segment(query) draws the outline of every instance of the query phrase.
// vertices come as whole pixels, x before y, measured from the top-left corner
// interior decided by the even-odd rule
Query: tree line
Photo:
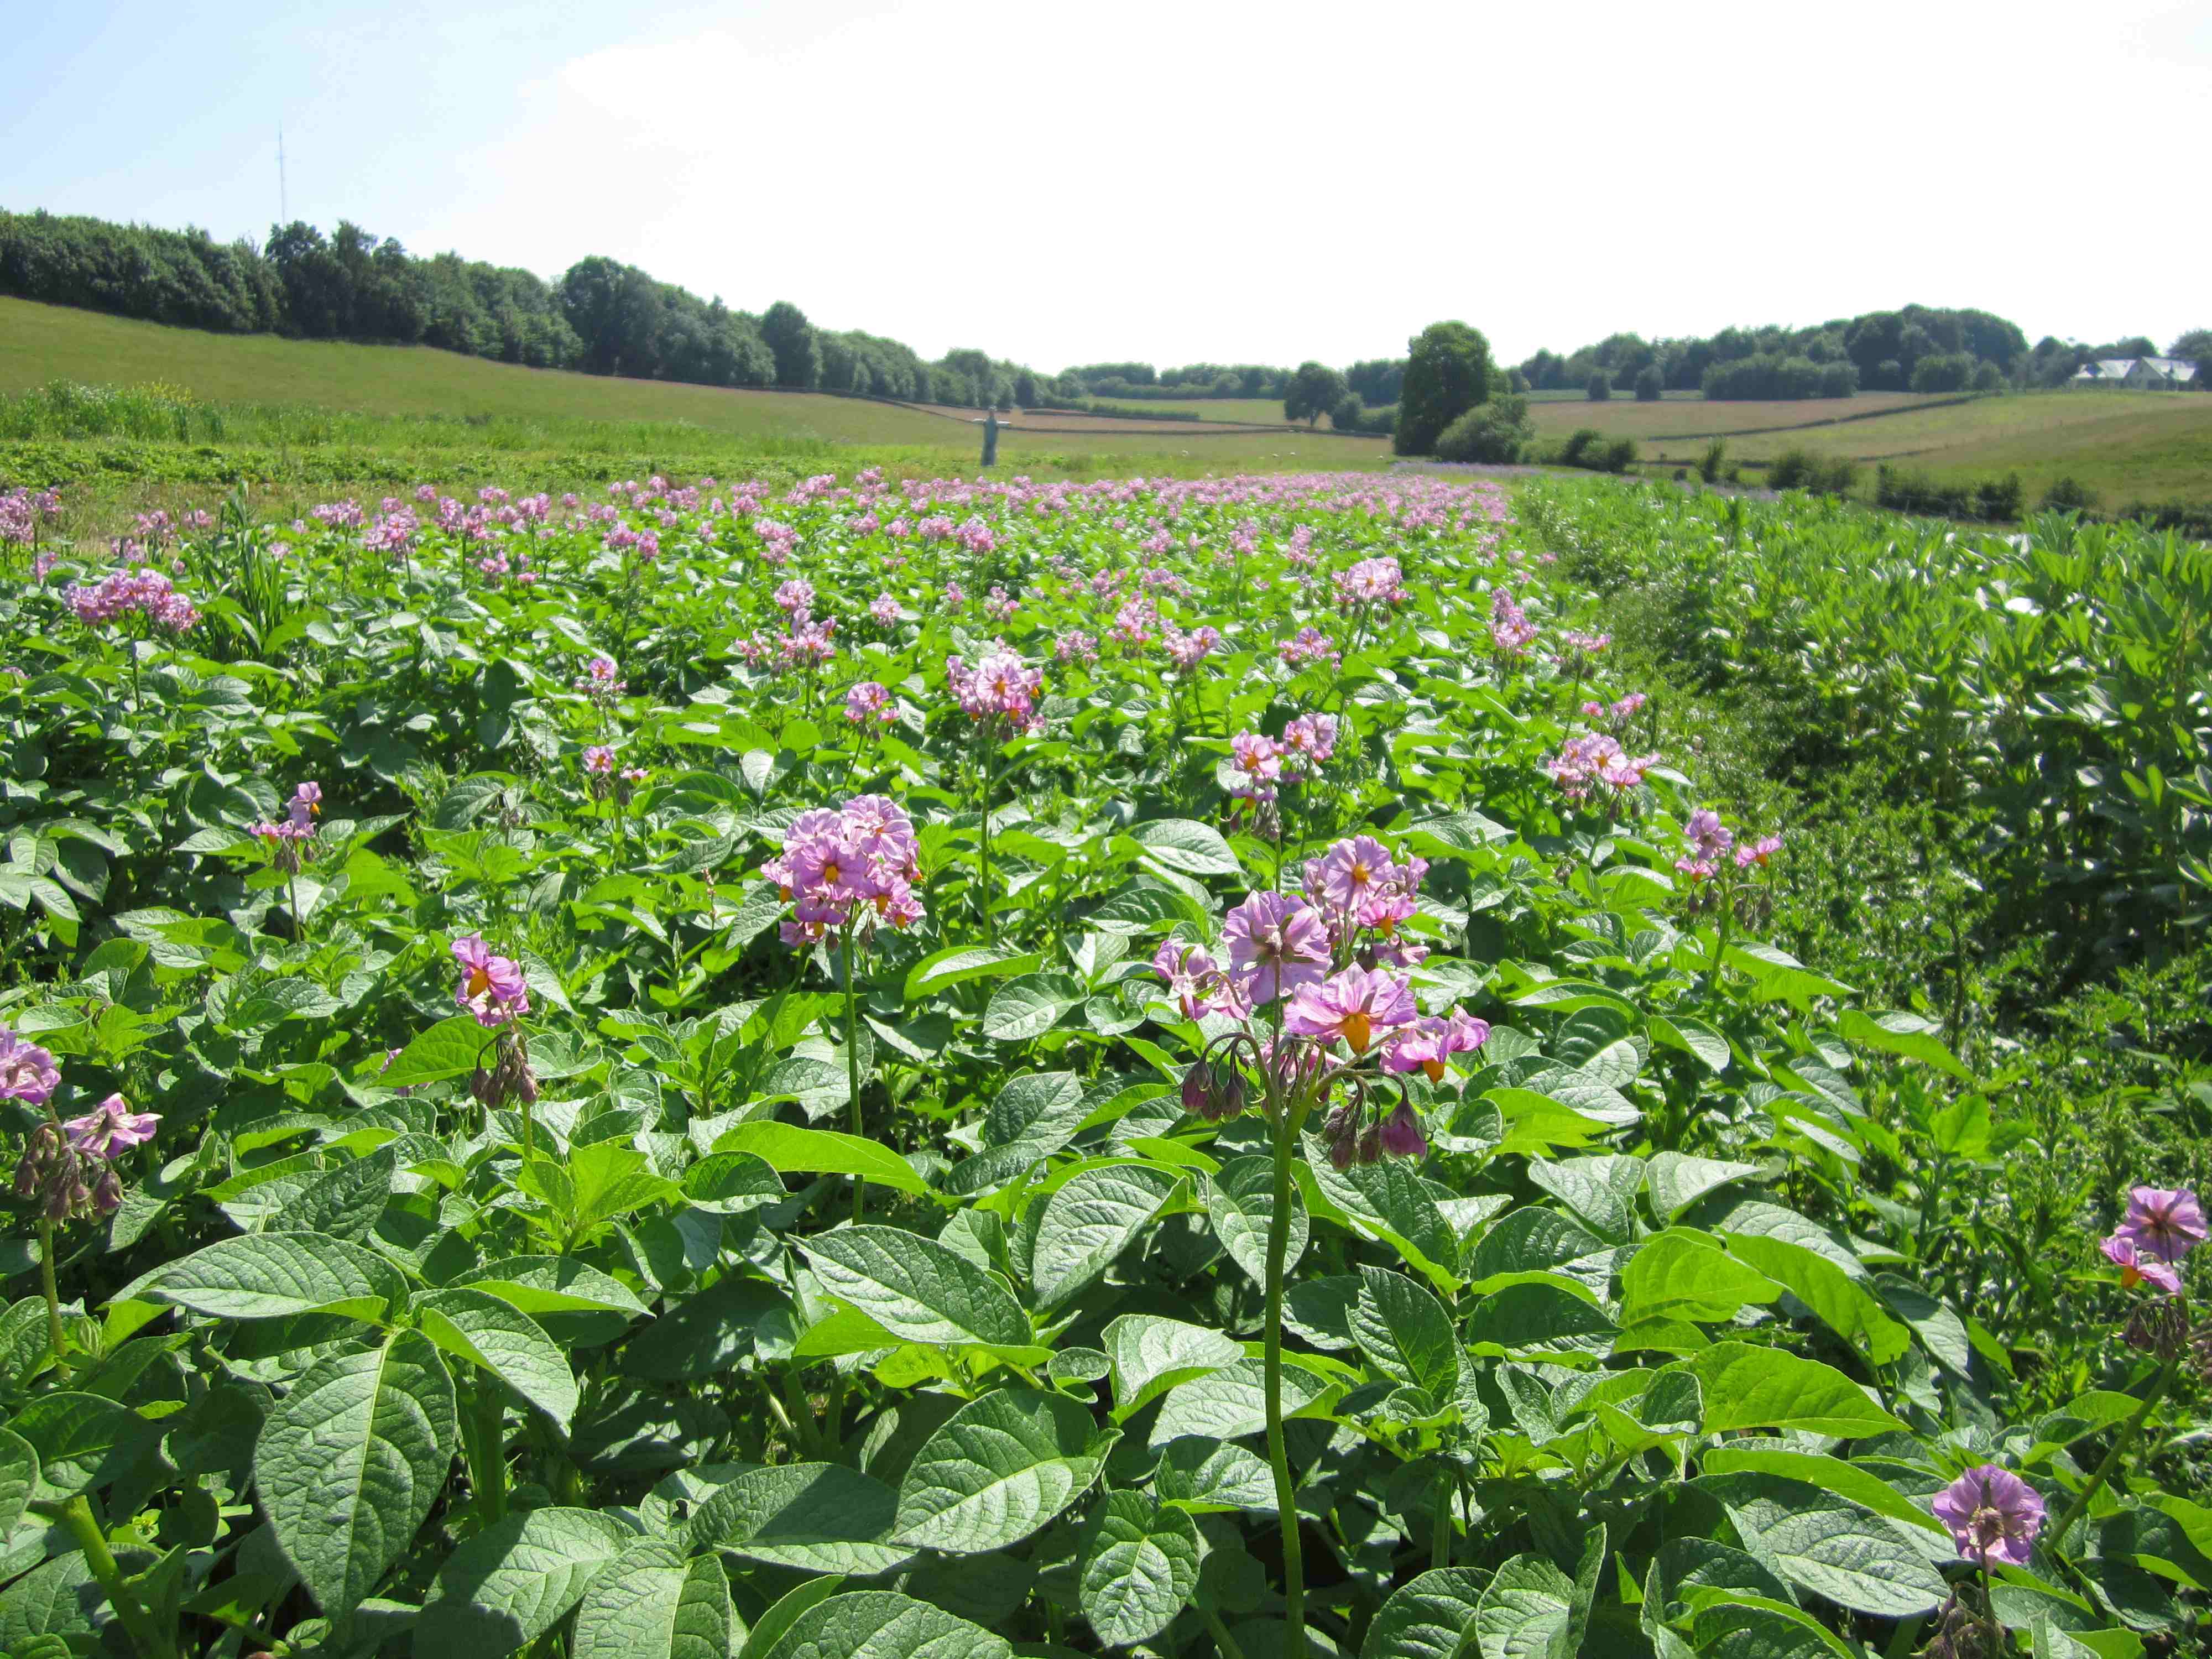
[[[217,241],[202,229],[175,231],[84,217],[0,211],[0,294],[213,331],[429,346],[515,364],[720,386],[815,389],[973,406],[1033,404],[1045,398],[1048,378],[976,349],[955,350],[932,362],[903,343],[864,332],[816,329],[796,305],[781,301],[756,316],[602,256],[586,257],[554,280],[447,253],[423,258],[346,221],[330,235],[303,222],[273,227],[265,243]]]

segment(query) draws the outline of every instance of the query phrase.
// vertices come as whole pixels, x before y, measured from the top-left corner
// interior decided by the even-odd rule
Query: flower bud
[[[1384,1121],[1380,1131],[1380,1146],[1382,1152],[1390,1156],[1419,1158],[1425,1157],[1429,1148],[1422,1127],[1408,1104],[1401,1101]]]

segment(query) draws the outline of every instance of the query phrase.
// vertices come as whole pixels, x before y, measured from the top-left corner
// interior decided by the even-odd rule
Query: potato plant
[[[1762,938],[1789,831],[1711,811],[1657,702],[1613,674],[1603,615],[1487,484],[1313,476],[1083,484],[884,479],[620,483],[598,499],[414,495],[269,523],[242,496],[203,523],[152,515],[106,550],[54,545],[24,495],[0,609],[1,1105],[18,1161],[0,1339],[0,1653],[866,1659],[1122,1651],[1246,1659],[2137,1652],[2186,1630],[2212,1580],[2212,1512],[2160,1477],[2202,1432],[2206,1352],[2186,1289],[2203,1218],[2189,1192],[2140,1188],[2100,1256],[2060,1266],[2081,1319],[2126,1328],[2125,1361],[2058,1411],[2023,1413],[2008,1333],[1918,1272],[1930,1216],[1860,1173],[1899,1155],[1908,1096],[1958,1171],[1995,1156],[1989,1102],[1930,1018],[1876,1006]]]

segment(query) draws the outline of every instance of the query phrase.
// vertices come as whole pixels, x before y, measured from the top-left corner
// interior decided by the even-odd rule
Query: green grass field
[[[128,481],[193,484],[228,472],[289,485],[505,481],[552,489],[654,470],[738,471],[749,459],[850,467],[876,462],[904,472],[960,473],[975,468],[981,444],[969,415],[810,393],[725,389],[515,368],[438,350],[214,334],[0,298],[0,396],[21,395],[59,380],[91,386],[173,387],[200,401],[182,432],[114,437],[58,434],[46,425],[15,437],[50,440],[33,460],[67,449],[74,474],[115,478],[104,493],[118,495]],[[1000,440],[1001,465],[1043,476],[1378,468],[1389,461],[1388,441],[1297,430],[1222,431],[1189,422],[1137,422],[1044,414],[1032,428],[1018,422]]]

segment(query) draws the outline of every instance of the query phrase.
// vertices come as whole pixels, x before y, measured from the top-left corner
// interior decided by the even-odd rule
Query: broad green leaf
[[[1701,1158],[1669,1151],[1654,1153],[1647,1164],[1646,1189],[1653,1210],[1662,1223],[1672,1221],[1707,1194],[1728,1183],[1742,1181],[1760,1173],[1758,1165]]]
[[[1437,1401],[1450,1400],[1458,1391],[1461,1370],[1458,1340],[1449,1317],[1431,1291],[1405,1275],[1364,1267],[1358,1296],[1351,1311],[1351,1330],[1362,1352],[1376,1370],[1394,1380],[1421,1388]]]
[[[1116,1420],[1127,1418],[1153,1398],[1182,1383],[1242,1361],[1244,1356],[1241,1345],[1215,1328],[1150,1315],[1125,1315],[1107,1324],[1103,1335],[1111,1364]]]
[[[1933,1515],[1862,1466],[1824,1454],[1776,1445],[1747,1444],[1741,1442],[1711,1446],[1699,1455],[1700,1467],[1709,1475],[1747,1470],[1800,1481],[1849,1499],[1879,1514],[1916,1526],[1946,1539],[1950,1535]]]
[[[1741,1595],[1727,1600],[1702,1600],[1692,1619],[1692,1630],[1698,1654],[1717,1659],[1859,1659],[1865,1650],[1847,1644],[1814,1618],[1787,1602]]]
[[[1182,874],[1203,877],[1240,874],[1243,868],[1223,836],[1208,825],[1186,819],[1154,820],[1139,824],[1129,833],[1152,860]]]
[[[1174,1509],[1161,1509],[1137,1492],[1109,1492],[1086,1530],[1079,1556],[1079,1597],[1083,1612],[1099,1639],[1114,1647],[1133,1645],[1164,1632],[1197,1589],[1200,1570],[1200,1534],[1189,1516]]]
[[[1916,1548],[1890,1523],[1870,1512],[1829,1496],[1818,1486],[1762,1474],[1700,1478],[1719,1497],[1746,1547],[1799,1586],[1855,1611],[1896,1620],[1928,1611],[1945,1598],[1948,1587],[1929,1558],[1955,1553],[1934,1539]]]
[[[477,1287],[455,1286],[422,1293],[415,1302],[422,1333],[441,1348],[490,1373],[567,1431],[579,1403],[578,1387],[567,1356],[535,1320],[503,1299]]]
[[[1547,1269],[1601,1252],[1606,1248],[1604,1242],[1571,1217],[1553,1209],[1531,1206],[1513,1209],[1496,1218],[1475,1245],[1467,1264],[1470,1279],[1479,1284],[1503,1275]]]
[[[1325,1149],[1310,1134],[1306,1139],[1307,1158],[1298,1164],[1298,1180],[1313,1214],[1337,1221],[1364,1237],[1389,1245],[1441,1291],[1452,1291],[1459,1285],[1460,1242],[1408,1159],[1388,1158],[1340,1172],[1332,1167]]]
[[[40,1461],[33,1445],[12,1429],[0,1428],[0,1539],[5,1539],[19,1522],[40,1484]]]
[[[1905,1012],[1868,1012],[1850,1008],[1839,1015],[1837,1024],[1838,1033],[1851,1042],[1922,1062],[1965,1082],[1972,1082],[1972,1074],[1936,1034],[1941,1026],[1922,1016]]]
[[[413,1651],[422,1659],[494,1659],[527,1646],[556,1626],[583,1597],[635,1534],[611,1516],[588,1509],[555,1507],[511,1515],[463,1543],[444,1561],[413,1633]]]
[[[1843,1374],[1820,1362],[1800,1358],[1778,1349],[1724,1342],[1675,1364],[1698,1377],[1707,1409],[1703,1427],[1706,1433],[1764,1427],[1797,1429],[1843,1437],[1870,1437],[1907,1426]]]
[[[312,1233],[275,1233],[225,1238],[142,1277],[115,1297],[173,1304],[210,1316],[245,1320],[278,1318],[319,1311],[380,1322],[406,1303],[405,1281],[389,1262],[360,1245]]]
[[[764,1159],[744,1152],[722,1152],[711,1154],[685,1170],[682,1182],[684,1197],[691,1207],[714,1214],[738,1214],[767,1206],[781,1203],[788,1196],[781,1176]]]
[[[1004,1548],[1036,1531],[1081,1496],[1097,1477],[1116,1431],[1097,1430],[1086,1407],[1066,1395],[1012,1388],[986,1395],[963,1406],[926,1441],[907,1471],[900,1492],[893,1541],[959,1555]]]
[[[1273,1208],[1273,1160],[1267,1155],[1247,1155],[1227,1159],[1206,1183],[1206,1206],[1209,1223],[1224,1250],[1256,1286],[1266,1287],[1267,1242]],[[1291,1217],[1284,1262],[1286,1274],[1302,1258],[1309,1239],[1310,1225],[1302,1195],[1294,1184],[1291,1193]]]
[[[800,1613],[770,1648],[758,1653],[749,1644],[744,1659],[1012,1659],[1012,1646],[1004,1638],[930,1604],[893,1591],[860,1591],[835,1595]]]
[[[288,1194],[266,1224],[270,1232],[306,1232],[356,1242],[365,1240],[380,1218],[391,1194],[394,1160],[388,1148],[354,1159],[312,1179]]]
[[[668,1382],[692,1381],[724,1375],[766,1352],[776,1353],[793,1339],[793,1316],[790,1298],[780,1287],[766,1279],[727,1272],[712,1285],[670,1300],[669,1308],[629,1337],[620,1366],[625,1375]]]
[[[1467,1344],[1477,1352],[1565,1355],[1600,1353],[1607,1351],[1620,1328],[1600,1309],[1562,1285],[1546,1282],[1511,1283],[1479,1300],[1467,1320],[1464,1334]]]
[[[1626,1156],[1592,1154],[1555,1163],[1533,1158],[1527,1166],[1529,1181],[1561,1200],[1598,1235],[1614,1243],[1625,1243],[1632,1234],[1635,1197],[1643,1186],[1645,1170],[1642,1159]]]
[[[495,1034],[481,1027],[472,1015],[462,1014],[448,1018],[417,1034],[374,1082],[380,1088],[414,1087],[467,1074],[485,1063]]]
[[[716,1139],[713,1152],[745,1152],[765,1161],[781,1174],[838,1174],[860,1176],[867,1182],[921,1195],[928,1189],[904,1159],[878,1142],[843,1133],[768,1121],[738,1124]]]
[[[1087,1289],[1137,1237],[1182,1186],[1182,1178],[1172,1172],[1133,1164],[1117,1164],[1081,1171],[1051,1194],[1038,1223],[1031,1260],[1031,1274],[1041,1310],[1049,1311]]]
[[[897,1494],[867,1475],[833,1463],[793,1463],[749,1470],[719,1486],[694,1510],[688,1532],[693,1549],[716,1548],[749,1560],[805,1571],[866,1577],[897,1571],[914,1559],[914,1550],[884,1542],[897,1515]]]
[[[1706,1323],[1731,1320],[1746,1304],[1768,1304],[1779,1298],[1783,1289],[1747,1263],[1729,1255],[1716,1238],[1687,1230],[1671,1230],[1644,1241],[1621,1274],[1621,1323],[1629,1328],[1648,1320],[1681,1319]]]
[[[1154,1491],[1159,1499],[1197,1515],[1237,1510],[1260,1514],[1275,1514],[1277,1503],[1271,1467],[1255,1453],[1234,1443],[1186,1436],[1170,1442],[1165,1448],[1154,1474]]]
[[[942,1346],[973,1345],[1025,1346],[1031,1341],[1030,1321],[1007,1289],[988,1272],[932,1239],[884,1226],[854,1226],[814,1236],[799,1245],[824,1288],[905,1340]]]
[[[1254,1356],[1170,1389],[1150,1431],[1149,1443],[1159,1447],[1186,1435],[1231,1441],[1264,1431],[1267,1398],[1262,1360]],[[1285,1419],[1305,1413],[1334,1399],[1339,1390],[1301,1366],[1285,1364],[1282,1374],[1281,1405]]]
[[[500,1297],[533,1316],[562,1312],[605,1311],[643,1316],[649,1310],[633,1291],[605,1273],[574,1259],[550,1256],[525,1256],[493,1262],[463,1273],[453,1281],[456,1285],[471,1286]]]
[[[9,1422],[7,1428],[35,1454],[32,1468],[38,1481],[30,1496],[52,1502],[104,1485],[118,1474],[148,1425],[131,1408],[102,1395],[76,1390],[58,1390],[33,1396]]]
[[[1911,1341],[1909,1328],[1891,1316],[1872,1293],[1824,1256],[1777,1236],[1728,1235],[1729,1250],[1791,1292],[1844,1340],[1873,1364],[1886,1364],[1903,1355]]]
[[[1068,1012],[1085,1004],[1090,994],[1088,988],[1071,975],[1057,973],[1031,973],[1011,980],[996,990],[986,1008],[981,1023],[982,1035],[997,1042],[1026,1041],[1048,1032]]]
[[[632,1540],[623,1553],[596,1575],[577,1608],[569,1659],[731,1659],[732,1637],[744,1632],[732,1603],[727,1574],[720,1558],[712,1554],[692,1559],[667,1540]],[[481,1652],[471,1659],[490,1659]]]
[[[1482,1659],[1552,1659],[1555,1642],[1567,1633],[1576,1583],[1548,1559],[1531,1553],[1514,1556],[1500,1566],[1482,1594],[1474,1618],[1474,1632]]]
[[[954,945],[933,953],[909,969],[902,985],[902,1000],[909,1004],[930,994],[969,981],[985,977],[1017,975],[1032,972],[1043,960],[1038,952],[1023,952],[1011,948],[976,945]]]
[[[296,1381],[269,1417],[255,1452],[253,1481],[281,1550],[328,1617],[342,1618],[374,1591],[386,1569],[407,1548],[445,1484],[458,1437],[454,1389],[435,1348],[419,1333],[402,1330],[380,1346],[343,1350],[323,1358]]]
[[[1476,1620],[1485,1575],[1468,1569],[1443,1568],[1423,1572],[1393,1592],[1370,1622],[1359,1659],[1459,1659],[1476,1647],[1480,1638]]]

